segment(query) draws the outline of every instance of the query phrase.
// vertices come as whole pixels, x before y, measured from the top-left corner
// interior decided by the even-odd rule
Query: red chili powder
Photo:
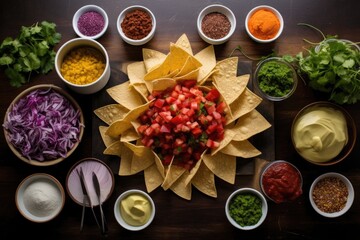
[[[83,13],[79,18],[78,23],[77,25],[79,30],[83,35],[90,36],[94,36],[101,32],[103,29],[105,24],[104,17],[99,13],[95,11],[90,11]]]
[[[145,37],[151,32],[152,28],[152,21],[151,17],[147,12],[140,10],[135,10],[135,11],[127,13],[121,24],[121,27],[124,33],[127,37],[132,39],[137,40],[141,39]]]
[[[214,39],[219,39],[224,37],[229,33],[231,26],[231,24],[229,20],[224,14],[217,12],[213,12],[204,16],[201,27],[204,34],[208,37]]]

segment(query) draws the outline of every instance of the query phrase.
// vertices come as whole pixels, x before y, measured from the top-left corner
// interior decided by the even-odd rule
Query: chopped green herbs
[[[54,68],[54,61],[56,53],[53,48],[56,44],[60,42],[61,34],[56,31],[56,24],[45,21],[35,24],[29,27],[22,26],[19,36],[16,38],[8,37],[4,39],[0,46],[0,67],[4,68],[5,75],[10,79],[10,85],[18,88],[30,80],[31,73],[36,72],[34,73],[46,74]]]
[[[301,52],[297,56],[299,68],[302,73],[306,74],[309,80],[308,82],[309,86],[315,90],[321,91],[329,94],[329,100],[333,101],[339,104],[352,104],[360,100],[360,52],[354,44],[349,42],[337,39],[325,39],[317,47],[313,47],[308,50],[308,53],[305,57]]]
[[[258,72],[257,77],[259,84],[259,88],[266,94],[273,97],[282,97],[288,94],[292,90],[294,83],[294,73],[290,67],[284,63],[276,60],[271,60],[263,63],[260,67]]]
[[[254,195],[250,193],[243,194],[241,193],[232,198],[229,205],[229,209],[230,215],[234,220],[236,222],[241,226],[251,226],[257,224],[260,219],[262,215],[262,204],[261,199]]]

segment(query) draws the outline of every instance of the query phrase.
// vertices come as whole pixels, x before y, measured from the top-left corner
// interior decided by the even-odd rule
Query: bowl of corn
[[[107,83],[110,77],[110,67],[108,54],[105,48],[98,42],[92,39],[76,38],[68,41],[62,45],[56,54],[55,61],[55,68],[58,75],[72,91],[82,94],[92,94],[102,89]]]

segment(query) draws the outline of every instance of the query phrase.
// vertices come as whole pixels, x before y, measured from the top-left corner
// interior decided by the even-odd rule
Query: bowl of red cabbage
[[[41,84],[29,88],[20,93],[11,103],[6,112],[3,124],[4,134],[9,147],[16,156],[23,161],[29,164],[39,166],[47,166],[56,164],[62,161],[71,155],[75,150],[81,141],[84,131],[84,118],[82,110],[76,101],[65,91],[60,87],[50,84]]]

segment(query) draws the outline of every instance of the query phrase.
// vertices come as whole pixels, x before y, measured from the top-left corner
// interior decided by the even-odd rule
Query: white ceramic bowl
[[[296,90],[298,83],[298,79],[296,71],[293,66],[289,63],[278,57],[270,57],[258,63],[258,64],[253,76],[253,82],[254,86],[262,96],[271,101],[281,101],[286,99],[290,97]],[[277,65],[282,65],[288,67],[291,72],[293,81],[290,91],[286,94],[282,96],[273,96],[263,91],[260,86],[259,77],[259,73],[262,67],[269,62],[273,62],[279,64]],[[279,88],[284,87],[284,84],[281,84],[281,82],[275,80],[273,86],[274,85],[278,84]]]
[[[98,178],[101,190],[101,203],[107,201],[113,192],[115,181],[114,176],[111,169],[102,161],[98,159],[94,158],[84,158],[73,165],[70,169],[66,177],[66,188],[67,192],[72,200],[76,203],[82,206],[83,204],[83,193],[80,181],[80,178],[77,172],[81,168],[83,171],[87,189],[91,202],[93,206],[98,206],[99,202],[96,194],[92,179],[92,173],[94,172]],[[85,204],[88,208],[91,205],[87,202]]]
[[[117,221],[121,226],[128,230],[135,231],[143,230],[144,229],[150,225],[153,220],[155,216],[155,205],[151,197],[145,192],[141,190],[134,189],[123,192],[123,193],[118,197],[114,205],[114,214]],[[150,216],[147,222],[144,224],[140,226],[134,226],[129,224],[123,219],[120,208],[121,201],[127,197],[133,194],[137,194],[142,196],[146,198],[149,202],[151,206],[151,211]]]
[[[229,40],[233,34],[236,28],[236,18],[232,11],[227,7],[220,4],[215,4],[205,7],[199,14],[197,20],[197,29],[200,36],[204,41],[210,44],[215,45],[223,44]],[[231,27],[229,32],[225,37],[217,39],[209,38],[211,37],[206,36],[202,30],[202,20],[207,14],[215,12],[216,12],[224,14],[228,19],[230,21]]]
[[[53,219],[59,215],[63,208],[65,203],[65,193],[63,188],[60,182],[54,177],[48,174],[44,173],[36,173],[31,175],[30,175],[21,181],[17,188],[15,197],[16,205],[20,213],[27,219],[33,222],[40,223],[47,222]]]
[[[321,175],[315,179],[310,188],[309,193],[309,199],[312,206],[317,213],[325,217],[332,218],[338,217],[344,214],[349,210],[353,203],[354,199],[354,189],[351,183],[344,175],[337,173],[333,172],[329,172]],[[328,177],[334,177],[339,179],[346,185],[348,192],[347,200],[345,206],[339,211],[334,212],[332,213],[328,213],[321,210],[316,204],[313,198],[313,194],[314,188],[319,181]]]
[[[156,28],[156,19],[154,15],[151,10],[143,6],[139,5],[134,5],[126,8],[118,15],[117,21],[116,23],[118,32],[123,40],[127,43],[133,45],[137,46],[146,44],[148,42],[152,39],[155,34]],[[148,35],[141,39],[133,39],[125,35],[125,34],[122,29],[121,24],[127,14],[132,12],[136,10],[140,10],[145,12],[149,14],[152,20],[152,28]]]
[[[76,11],[73,17],[72,21],[72,25],[74,30],[78,36],[84,38],[97,39],[101,37],[106,31],[108,27],[109,22],[107,14],[102,8],[96,5],[85,5]],[[102,16],[104,20],[104,25],[101,31],[96,34],[91,36],[84,34],[79,30],[78,25],[79,18],[85,13],[87,13],[88,12],[96,12],[102,15]]]
[[[58,75],[69,88],[78,93],[83,94],[92,94],[99,91],[107,84],[110,77],[110,65],[109,58],[108,54],[106,50],[100,43],[94,40],[87,38],[76,38],[70,40],[63,44],[57,52],[55,59],[55,68]],[[67,54],[72,50],[79,47],[91,47],[97,49],[104,57],[106,66],[101,76],[96,80],[90,83],[82,85],[76,84],[66,80],[61,73],[61,66],[64,59]]]
[[[232,193],[228,198],[226,202],[225,209],[225,213],[227,218],[232,225],[237,228],[243,230],[250,230],[254,229],[258,227],[263,223],[267,216],[268,208],[267,202],[263,194],[255,189],[251,188],[240,188]],[[255,196],[261,200],[262,206],[262,215],[257,223],[253,225],[247,226],[242,226],[239,224],[231,217],[229,209],[231,204],[232,199],[238,195],[240,194],[251,194]]]
[[[260,177],[260,187],[263,194],[269,199],[276,203],[290,202],[295,200],[302,195],[303,191],[302,189],[303,185],[303,180],[301,172],[299,171],[297,167],[289,162],[282,160],[275,160],[267,164],[262,171]],[[298,180],[297,181],[295,186],[294,180]],[[275,195],[278,199],[273,199]],[[269,188],[273,191],[268,191]],[[294,177],[297,176],[297,178]],[[281,181],[281,183],[278,182]]]
[[[85,123],[84,122],[84,116],[82,111],[80,107],[74,98],[64,90],[56,85],[50,84],[39,84],[28,88],[19,94],[12,102],[8,108],[5,114],[4,121],[4,135],[8,145],[12,152],[22,161],[31,165],[38,166],[48,166],[57,164],[61,162],[71,155],[76,149],[80,143],[82,139],[84,132]],[[65,157],[60,156],[55,159],[46,159],[42,161],[35,159],[29,159],[25,156],[22,153],[12,142],[10,136],[10,132],[6,126],[8,121],[8,116],[12,110],[13,106],[19,102],[22,99],[26,98],[31,92],[39,90],[43,91],[47,91],[47,90],[51,89],[65,98],[71,103],[74,109],[80,111],[79,121],[80,121],[79,129],[78,140],[70,150],[69,148]],[[24,129],[25,132],[29,132],[30,129]],[[48,123],[50,120],[48,117]]]
[[[245,25],[246,31],[251,38],[255,41],[261,43],[267,43],[275,41],[282,33],[284,26],[284,21],[282,16],[279,11],[274,8],[270,6],[264,5],[260,5],[250,10],[245,19]],[[269,39],[260,39],[254,36],[250,31],[248,24],[250,18],[256,11],[263,9],[270,11],[276,15],[280,22],[280,26],[279,30],[275,36],[273,38]]]

